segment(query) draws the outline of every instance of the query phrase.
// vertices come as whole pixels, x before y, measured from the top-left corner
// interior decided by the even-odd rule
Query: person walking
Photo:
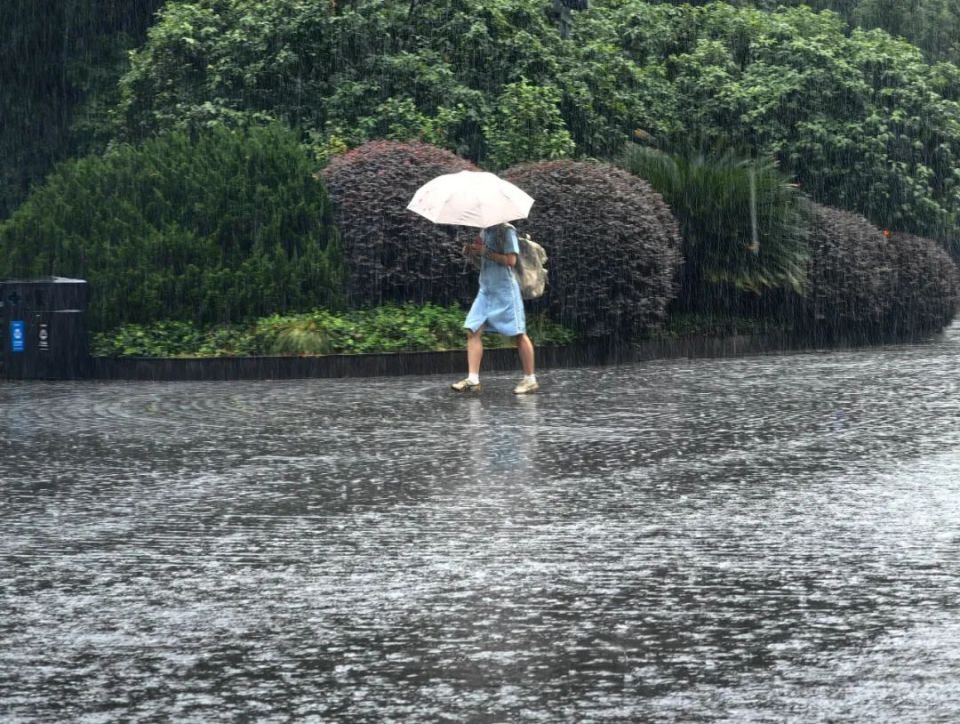
[[[484,229],[472,243],[465,245],[463,251],[466,256],[480,260],[479,291],[463,324],[467,334],[468,377],[451,385],[453,390],[464,393],[481,391],[479,374],[483,352],[482,333],[488,331],[515,338],[524,375],[523,379],[512,391],[518,395],[535,393],[539,388],[534,369],[534,347],[526,332],[525,312],[519,284],[513,270],[519,259],[519,242],[515,228],[508,224],[499,224]]]

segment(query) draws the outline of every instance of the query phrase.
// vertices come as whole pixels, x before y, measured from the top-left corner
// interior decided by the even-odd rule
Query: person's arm
[[[490,250],[486,250],[483,255],[488,259],[502,266],[512,268],[518,263],[519,243],[516,231],[512,227],[508,226],[502,230],[507,235],[500,247],[504,250],[501,252],[495,252]]]
[[[484,257],[493,262],[503,266],[512,267],[516,265],[517,261],[517,253],[503,253],[495,252],[487,248],[479,237],[471,244],[464,247],[464,253],[469,256],[473,256]]]
[[[517,254],[513,253],[499,253],[488,250],[484,250],[481,255],[493,262],[503,266],[514,267],[517,262]]]

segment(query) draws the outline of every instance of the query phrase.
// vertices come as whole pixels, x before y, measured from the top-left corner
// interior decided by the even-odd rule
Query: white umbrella
[[[534,199],[516,186],[489,172],[463,171],[456,173],[443,175],[433,179],[418,189],[407,208],[435,223],[485,228],[497,224],[527,217]]]

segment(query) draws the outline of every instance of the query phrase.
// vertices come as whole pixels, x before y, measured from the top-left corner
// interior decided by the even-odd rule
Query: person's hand
[[[480,256],[484,250],[484,246],[483,242],[478,239],[465,246],[465,253],[470,256]]]

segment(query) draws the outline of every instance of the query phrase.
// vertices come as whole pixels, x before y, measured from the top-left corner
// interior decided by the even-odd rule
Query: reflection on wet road
[[[384,721],[959,721],[960,713],[960,333],[959,329],[928,345],[730,360],[665,361],[618,368],[546,371],[540,396],[515,399],[508,375],[488,375],[481,398],[455,398],[443,378],[223,383],[0,383],[0,720],[101,721],[116,719]]]

